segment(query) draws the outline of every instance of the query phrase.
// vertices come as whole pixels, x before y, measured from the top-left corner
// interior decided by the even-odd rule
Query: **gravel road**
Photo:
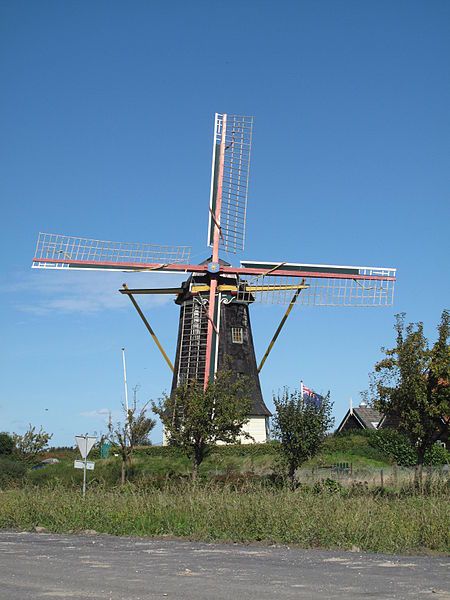
[[[236,599],[240,600],[291,599],[352,599],[373,598],[390,600],[419,599],[450,600],[449,558],[443,557],[409,557],[296,549],[287,547],[228,544],[213,544],[163,539],[137,538],[121,538],[103,535],[60,535],[44,533],[20,533],[2,531],[0,535],[0,599],[5,600],[32,600],[50,598],[128,600],[172,599],[205,600]]]

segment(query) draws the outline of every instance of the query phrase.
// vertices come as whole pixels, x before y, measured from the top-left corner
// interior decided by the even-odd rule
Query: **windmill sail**
[[[39,233],[35,254],[32,265],[33,268],[62,269],[66,268],[77,269],[132,270],[148,269],[148,265],[175,264],[188,262],[190,257],[190,248],[186,246],[163,246],[144,243],[117,242],[45,233]]]
[[[372,307],[393,305],[396,269],[392,268],[289,263],[243,261],[240,273],[240,284],[236,299],[243,301],[254,301],[275,304],[290,304],[294,291],[300,288],[301,290],[296,303],[301,305],[324,306]]]
[[[220,246],[225,251],[234,253],[244,249],[250,160],[253,122],[253,117],[233,115],[216,114],[215,119],[210,200],[210,209],[208,233],[208,245],[213,247],[214,229],[217,203],[221,204],[220,215]],[[221,144],[223,144],[223,170],[220,174],[220,154]]]

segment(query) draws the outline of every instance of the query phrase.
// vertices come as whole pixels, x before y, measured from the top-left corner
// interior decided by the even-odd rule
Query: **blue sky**
[[[0,2],[0,132],[0,196],[2,208],[0,325],[2,333],[1,356],[0,430],[23,432],[29,422],[52,431],[54,444],[72,444],[75,433],[103,431],[107,409],[118,414],[123,397],[120,347],[127,348],[129,388],[139,385],[138,400],[157,399],[170,385],[170,373],[128,300],[116,292],[122,283],[153,286],[177,283],[177,277],[153,274],[65,273],[29,269],[39,230],[102,239],[191,245],[194,260],[205,259],[213,117],[216,111],[255,115],[246,250],[238,259],[387,266],[399,268],[395,307],[379,309],[304,308],[294,311],[260,377],[267,405],[271,406],[272,391],[303,382],[321,392],[330,389],[337,418],[368,384],[368,374],[381,355],[379,347],[393,343],[394,313],[404,311],[410,321],[424,320],[427,335],[433,337],[442,309],[449,306],[450,4],[446,1],[359,1],[203,2],[28,1]],[[149,318],[170,355],[174,355],[178,313],[171,299],[146,300]],[[262,355],[284,309],[254,306],[251,318],[258,356]],[[159,426],[152,440],[162,439]]]

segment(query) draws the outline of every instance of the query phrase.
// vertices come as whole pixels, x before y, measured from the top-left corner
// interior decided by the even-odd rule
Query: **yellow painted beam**
[[[224,292],[231,291],[243,293],[249,292],[248,293],[268,291],[276,291],[304,289],[308,288],[308,285],[303,285],[299,286],[298,284],[284,285],[273,284],[254,286],[256,285],[246,286],[240,289],[235,285],[224,284],[218,286],[218,292]],[[200,293],[209,292],[209,285],[194,285],[190,288],[192,293]]]
[[[273,291],[294,290],[301,289],[305,289],[309,287],[306,285],[299,286],[298,284],[286,285],[278,285],[276,284],[272,285],[268,285],[256,286],[246,286],[243,291],[246,292],[250,292]]]

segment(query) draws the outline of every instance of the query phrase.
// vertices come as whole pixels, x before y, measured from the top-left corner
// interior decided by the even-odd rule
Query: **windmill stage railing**
[[[35,255],[32,266],[35,268],[60,269],[77,267],[78,268],[101,268],[102,263],[104,269],[125,263],[139,265],[168,263],[172,264],[188,262],[190,257],[190,247],[184,246],[157,245],[144,243],[117,242],[45,233],[39,233]]]

